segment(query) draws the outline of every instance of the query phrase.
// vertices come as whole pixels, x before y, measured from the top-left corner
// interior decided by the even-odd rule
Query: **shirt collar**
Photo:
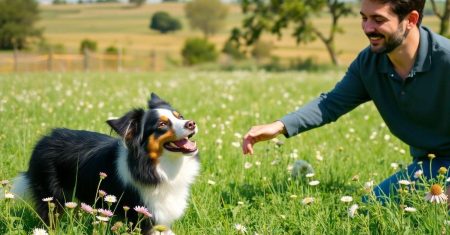
[[[420,26],[419,28],[420,38],[417,59],[416,57],[415,63],[412,70],[412,73],[419,72],[423,72],[428,71],[431,67],[431,57],[430,34],[429,29],[425,27]],[[384,73],[388,73],[392,70],[392,66],[387,55],[383,53],[378,56],[380,56],[380,60],[378,64],[378,71]]]

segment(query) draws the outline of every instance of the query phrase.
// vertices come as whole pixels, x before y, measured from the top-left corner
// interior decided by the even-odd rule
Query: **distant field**
[[[48,5],[42,6],[42,21],[38,24],[46,29],[44,35],[50,42],[63,44],[69,52],[78,52],[80,41],[86,38],[96,40],[99,45],[99,51],[103,51],[107,47],[112,45],[124,48],[128,53],[138,55],[148,55],[152,51],[178,58],[185,39],[196,36],[201,37],[201,32],[191,30],[185,17],[183,4],[171,3],[145,5],[139,8],[134,8],[120,4],[74,5]],[[336,37],[336,47],[340,54],[340,59],[343,65],[349,64],[359,51],[367,45],[367,41],[360,28],[360,18],[357,12],[354,16],[343,18],[341,24],[345,32]],[[275,48],[272,54],[285,58],[304,58],[313,57],[317,62],[329,63],[329,57],[322,43],[318,41],[305,45],[298,45],[287,31],[281,41],[272,36],[264,36],[264,40],[274,42]],[[179,32],[163,35],[148,28],[151,15],[155,12],[160,10],[170,12],[170,14],[180,19],[183,25],[183,30]],[[229,36],[229,32],[232,27],[240,25],[243,17],[238,5],[230,5],[226,28],[210,39],[220,50]],[[329,19],[325,14],[314,21],[326,33],[329,27]],[[423,23],[437,30],[437,17],[427,16]]]

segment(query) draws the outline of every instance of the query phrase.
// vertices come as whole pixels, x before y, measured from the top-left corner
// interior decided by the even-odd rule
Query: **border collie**
[[[64,203],[73,199],[73,195],[81,202],[93,205],[95,199],[100,178],[99,172],[106,173],[107,177],[102,180],[100,189],[111,195],[115,195],[118,200],[115,214],[123,213],[123,205],[132,208],[127,212],[127,216],[130,221],[137,222],[138,214],[132,209],[136,206],[145,206],[153,216],[142,225],[143,233],[150,233],[153,225],[164,225],[170,228],[171,223],[181,216],[186,208],[190,186],[199,172],[200,167],[197,147],[195,142],[188,140],[199,131],[194,121],[184,119],[182,115],[173,109],[170,104],[152,93],[148,105],[149,110],[139,109],[133,109],[120,118],[106,121],[109,125],[121,138],[115,138],[99,133],[80,130],[54,129],[49,135],[45,136],[36,144],[29,163],[29,169],[15,179],[12,192],[21,197],[31,196],[37,211],[44,221],[48,223],[48,204],[41,199],[52,197],[58,209],[62,210]],[[97,209],[102,204],[97,203]]]

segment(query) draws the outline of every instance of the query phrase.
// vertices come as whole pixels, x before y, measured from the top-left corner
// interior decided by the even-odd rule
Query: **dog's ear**
[[[116,132],[122,137],[126,140],[130,140],[132,138],[137,135],[140,129],[141,123],[142,118],[145,112],[143,109],[135,109],[125,114],[124,116],[117,119],[111,119],[106,121],[115,132]]]
[[[153,109],[161,107],[166,107],[164,108],[171,107],[169,103],[161,99],[159,96],[152,92],[150,96],[150,100],[148,101],[148,105],[149,109]]]

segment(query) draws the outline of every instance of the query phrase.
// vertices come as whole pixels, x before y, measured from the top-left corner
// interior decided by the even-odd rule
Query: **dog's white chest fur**
[[[169,226],[177,219],[182,216],[187,205],[187,201],[189,194],[189,186],[193,183],[195,178],[199,174],[200,166],[198,160],[192,156],[173,156],[175,157],[168,156],[160,157],[160,162],[157,168],[157,171],[162,179],[162,182],[156,186],[152,186],[144,185],[133,180],[127,166],[126,158],[126,154],[119,154],[121,155],[117,163],[118,171],[123,183],[133,185],[138,191],[146,206],[153,214],[156,224],[168,225]]]

